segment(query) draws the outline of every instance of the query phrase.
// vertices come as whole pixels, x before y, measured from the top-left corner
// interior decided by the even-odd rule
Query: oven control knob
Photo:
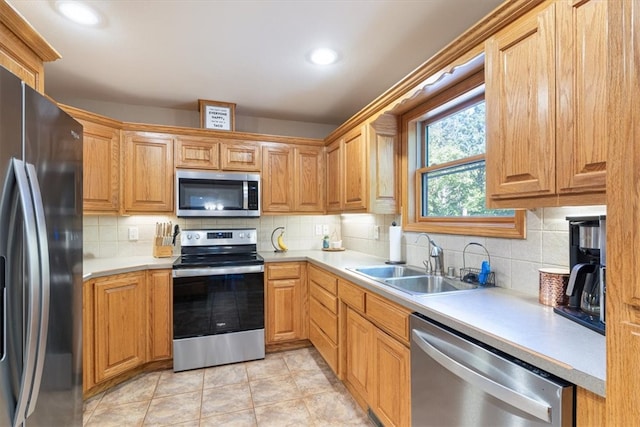
[[[195,234],[195,239],[200,239],[200,235],[199,234]]]
[[[192,239],[192,235],[191,234],[187,234],[186,236],[188,240]]]
[[[242,239],[246,236],[245,235],[244,233],[239,233],[239,238]]]

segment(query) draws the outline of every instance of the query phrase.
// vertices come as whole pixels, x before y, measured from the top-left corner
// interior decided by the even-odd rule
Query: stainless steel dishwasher
[[[412,427],[431,426],[492,426],[572,426],[574,417],[574,385],[484,344],[465,336],[416,313],[410,318],[411,336],[411,393]]]

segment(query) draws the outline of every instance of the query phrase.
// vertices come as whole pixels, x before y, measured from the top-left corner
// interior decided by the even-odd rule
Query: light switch
[[[327,224],[323,224],[322,227],[323,227],[323,231],[322,234],[324,235],[328,235],[329,233],[329,226]]]
[[[315,230],[314,234],[317,236],[321,236],[322,234],[322,225],[320,224],[316,224],[315,226]]]
[[[131,241],[137,241],[139,238],[139,232],[138,227],[129,227],[128,230],[128,239]]]
[[[376,225],[374,225],[373,228],[373,237],[375,240],[379,240],[380,238],[380,226]]]

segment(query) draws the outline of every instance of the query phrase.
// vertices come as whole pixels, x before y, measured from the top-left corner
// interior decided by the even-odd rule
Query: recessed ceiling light
[[[77,1],[67,0],[56,2],[56,7],[61,14],[72,21],[82,25],[91,26],[96,26],[100,21],[100,16],[95,10],[84,3]]]
[[[337,52],[331,49],[327,48],[319,48],[312,51],[309,57],[312,63],[319,65],[328,65],[333,63],[337,61],[338,57]]]

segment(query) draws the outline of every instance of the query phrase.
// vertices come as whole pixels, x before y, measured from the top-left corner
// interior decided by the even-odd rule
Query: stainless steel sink
[[[348,268],[348,269],[380,283],[413,295],[418,295],[474,289],[478,286],[454,279],[446,278],[441,276],[427,275],[424,269],[408,266],[401,266],[386,265],[382,266],[373,266],[357,268]]]
[[[350,270],[357,272],[375,280],[381,279],[405,277],[420,276],[425,275],[425,270],[414,267],[407,266],[387,265],[382,266],[376,266],[357,268],[350,269]]]
[[[454,279],[450,279],[440,276],[426,275],[424,276],[389,279],[384,280],[384,283],[392,287],[414,295],[449,292],[463,290],[474,289],[478,286]]]

